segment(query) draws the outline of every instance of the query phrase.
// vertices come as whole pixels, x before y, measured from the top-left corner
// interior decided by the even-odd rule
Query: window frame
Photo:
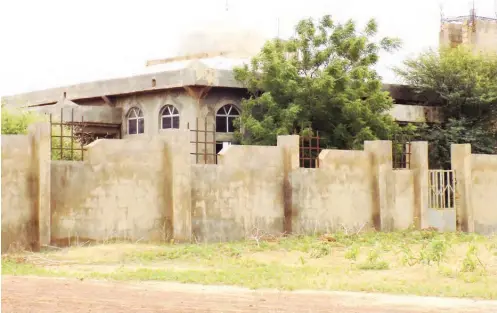
[[[129,109],[127,115],[126,113],[127,130],[127,134],[130,135],[135,135],[144,134],[145,132],[145,121],[143,111],[140,107],[134,106]],[[130,129],[131,131],[130,123],[133,123],[132,122],[136,123],[135,126],[135,132],[131,132]],[[140,133],[140,131],[140,122],[141,120],[142,128]]]
[[[161,109],[159,113],[159,125],[161,130],[168,129],[179,129],[180,127],[180,120],[181,120],[179,111],[175,106],[170,104],[165,104]],[[164,127],[164,118],[169,118],[171,123],[171,127]],[[176,116],[178,121],[177,124],[178,127],[174,127],[174,119]]]
[[[233,104],[225,104],[218,109],[216,113],[216,132],[223,133],[233,133],[235,129],[234,128],[233,123],[234,119],[239,117],[240,115],[240,110]],[[225,125],[226,125],[224,130],[220,130],[218,127],[218,123],[217,122],[218,118],[222,118],[225,119]],[[230,124],[232,128],[232,131],[230,131]],[[232,113],[235,112],[235,114]]]

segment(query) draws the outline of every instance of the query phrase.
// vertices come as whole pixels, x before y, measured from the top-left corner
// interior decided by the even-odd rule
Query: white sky
[[[189,29],[201,27],[207,24],[209,19],[225,10],[225,0],[189,0],[167,1],[139,0],[132,1],[120,0],[65,0],[2,0],[0,8],[0,36],[1,40],[0,55],[0,95],[7,95],[95,80],[129,75],[144,67],[146,59],[173,56],[179,39]],[[235,14],[240,23],[250,26],[272,37],[277,34],[277,17],[280,21],[280,37],[292,35],[295,23],[302,18],[311,16],[316,17],[328,14],[341,21],[351,18],[362,24],[372,17],[377,19],[381,36],[397,36],[405,42],[402,50],[381,60],[378,69],[385,82],[394,82],[395,78],[390,70],[392,66],[398,65],[405,57],[437,45],[440,25],[440,5],[442,4],[446,16],[467,15],[472,4],[470,0],[270,0],[229,0],[230,14]],[[495,16],[495,0],[476,0],[477,15]]]

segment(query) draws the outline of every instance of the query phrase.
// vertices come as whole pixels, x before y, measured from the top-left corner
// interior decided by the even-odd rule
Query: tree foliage
[[[252,59],[250,65],[235,69],[235,77],[247,87],[250,97],[242,102],[242,113],[238,122],[237,138],[244,144],[274,144],[278,135],[291,134],[295,132],[319,131],[323,146],[345,149],[353,149],[360,148],[365,140],[388,139],[400,128],[386,112],[393,106],[393,101],[387,92],[382,91],[381,79],[373,68],[377,62],[382,51],[393,51],[401,45],[398,39],[384,38],[376,42],[377,24],[371,19],[363,30],[358,30],[355,23],[351,20],[343,24],[334,22],[327,14],[317,22],[307,19],[300,21],[296,27],[296,35],[287,40],[276,39],[267,42],[260,53]]]
[[[53,160],[82,160],[83,157],[81,149],[82,138],[78,137],[71,139],[70,137],[73,132],[69,126],[64,126],[62,127],[58,126],[52,126],[51,151],[51,156]],[[2,115],[1,120],[2,121],[1,130],[2,135],[24,135],[28,133],[28,129],[30,125],[39,122],[47,122],[46,116],[30,111],[25,111],[18,109],[8,109],[2,106],[1,115]],[[62,150],[60,148],[62,144]]]
[[[455,143],[471,143],[474,153],[497,153],[497,57],[490,54],[476,53],[463,46],[456,48],[443,48],[437,51],[431,50],[416,57],[405,61],[403,67],[395,69],[397,73],[408,84],[420,92],[428,91],[437,93],[441,102],[441,112],[444,120],[442,124],[426,125],[419,128],[418,137],[430,141],[430,165],[433,167],[450,168],[450,144]]]
[[[2,105],[1,114],[1,131],[2,135],[22,134],[26,134],[29,126],[30,125],[41,120],[40,116],[32,112],[28,112],[24,111],[8,109]]]

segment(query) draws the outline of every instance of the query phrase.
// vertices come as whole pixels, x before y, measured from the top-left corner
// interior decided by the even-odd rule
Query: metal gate
[[[454,170],[429,170],[429,195],[428,204],[430,209],[441,210],[454,210],[456,207],[456,182]]]

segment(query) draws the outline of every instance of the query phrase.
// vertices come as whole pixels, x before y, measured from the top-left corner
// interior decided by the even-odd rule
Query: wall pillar
[[[43,246],[49,245],[51,240],[51,180],[50,176],[51,170],[51,147],[50,124],[42,122],[34,124],[30,126],[28,131],[33,153],[32,156],[33,183],[34,203],[34,207],[38,231],[37,235],[38,239],[35,249],[38,249]]]
[[[292,222],[293,218],[292,203],[292,188],[290,179],[290,175],[293,170],[299,168],[300,147],[299,138],[301,138],[297,135],[287,135],[283,136],[277,136],[277,146],[283,148],[284,172],[284,181],[283,185],[284,203],[284,228],[283,228],[286,233],[292,233]]]
[[[392,212],[395,204],[394,193],[390,188],[392,187],[387,184],[391,181],[393,168],[392,163],[392,141],[366,141],[364,144],[364,151],[369,152],[372,158],[372,164],[373,188],[374,192],[373,197],[373,216],[372,216],[374,227],[378,230],[387,231],[393,229],[393,219]]]
[[[168,175],[166,183],[168,190],[167,203],[171,211],[167,214],[171,220],[172,235],[172,239],[179,242],[189,242],[192,238],[192,214],[191,191],[191,176],[190,139],[188,130],[175,130],[161,133],[161,137],[165,139],[166,145],[166,151],[165,160],[168,170]]]
[[[471,144],[451,144],[451,164],[452,168],[455,172],[456,184],[456,224],[457,230],[467,232],[474,232],[473,212],[471,202],[471,182],[472,178],[471,167]]]
[[[410,167],[414,175],[414,192],[415,200],[414,221],[416,229],[424,229],[429,227],[428,210],[429,184],[429,171],[428,148],[428,142],[412,142],[411,146]]]

